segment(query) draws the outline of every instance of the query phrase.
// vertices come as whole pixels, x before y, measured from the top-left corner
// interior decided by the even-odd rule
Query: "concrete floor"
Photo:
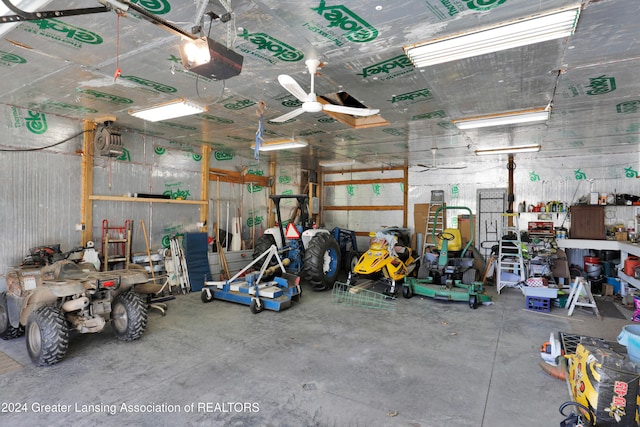
[[[331,292],[313,293],[304,283],[302,301],[284,312],[265,311],[254,316],[247,306],[218,301],[203,305],[199,293],[179,296],[171,302],[166,317],[150,310],[147,332],[140,340],[128,343],[116,340],[109,329],[100,334],[74,336],[66,358],[56,366],[41,368],[31,365],[23,338],[0,342],[0,350],[23,366],[18,370],[0,375],[1,403],[0,424],[13,426],[58,425],[89,426],[340,426],[479,427],[545,426],[560,425],[559,405],[570,399],[566,383],[541,372],[539,348],[552,332],[562,331],[614,340],[628,320],[609,318],[600,321],[589,311],[579,310],[569,319],[566,310],[554,307],[550,315],[524,310],[524,298],[520,290],[507,288],[497,297],[493,285],[486,288],[494,297],[494,304],[471,310],[467,303],[450,303],[419,297],[398,300],[394,310],[379,310],[345,306],[332,302]],[[17,404],[24,412],[6,412],[9,404]]]

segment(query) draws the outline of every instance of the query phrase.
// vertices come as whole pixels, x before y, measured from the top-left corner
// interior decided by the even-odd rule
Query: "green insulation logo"
[[[177,89],[168,85],[152,81],[141,77],[133,76],[120,76],[121,79],[124,79],[145,87],[149,88],[156,91],[164,93],[176,93]]]
[[[101,100],[109,103],[118,105],[119,104],[133,104],[133,100],[127,98],[98,91],[91,89],[83,89],[79,88],[75,90],[79,93],[87,96],[97,100]]]
[[[98,113],[98,110],[91,108],[84,107],[76,105],[73,105],[57,101],[47,101],[41,105],[42,109],[43,109],[49,112],[63,114],[68,114],[76,116],[85,116],[89,114],[93,114]]]
[[[123,147],[122,149],[123,151],[122,155],[117,158],[116,160],[121,161],[131,161],[131,156],[130,151]]]
[[[626,114],[633,113],[637,113],[640,107],[640,100],[635,100],[633,101],[629,101],[622,103],[616,105],[616,109],[617,113]]]
[[[59,42],[69,45],[76,48],[82,48],[84,44],[98,45],[103,43],[102,37],[96,33],[90,31],[55,19],[43,19],[39,20],[27,21],[31,26],[21,26],[25,31]]]
[[[26,64],[27,60],[22,57],[12,53],[0,50],[0,66],[9,67],[19,64]]]
[[[529,178],[531,182],[533,182],[540,181],[541,179],[539,174],[534,171],[531,171],[529,174]]]
[[[397,137],[405,136],[405,134],[406,134],[404,129],[392,128],[387,128],[382,130],[382,132],[383,132],[393,136],[399,136]]]
[[[467,0],[466,5],[469,9],[473,10],[484,11],[492,9],[504,3],[507,0]]]
[[[257,48],[253,50],[239,45],[238,49],[244,52],[265,60],[271,63],[276,63],[275,59],[287,62],[293,62],[300,61],[304,56],[303,52],[265,33],[250,33],[245,29],[238,35],[243,39],[253,44]]]
[[[166,148],[157,146],[155,147],[154,148],[154,153],[158,155],[162,155],[166,154]]]
[[[251,214],[253,215],[249,217],[246,222],[247,227],[250,227],[257,226],[264,223],[264,217],[259,215],[255,215]]]
[[[616,89],[616,85],[615,78],[603,75],[595,78],[590,78],[590,83],[587,87],[591,89],[586,92],[587,95],[599,95],[611,92]]]
[[[405,55],[399,55],[395,57],[369,66],[362,69],[362,73],[356,73],[364,78],[372,77],[377,80],[380,76],[384,80],[388,80],[414,71],[415,68],[409,58]]]
[[[171,199],[176,200],[187,200],[190,195],[189,190],[182,189],[179,187],[183,183],[176,183],[170,184],[168,183],[164,185],[166,189],[163,193],[164,196],[170,196]]]
[[[327,6],[325,1],[321,0],[318,6],[310,9],[318,13],[328,24],[328,31],[323,30],[320,26],[312,23],[306,23],[303,25],[312,31],[326,38],[331,39],[339,46],[341,43],[338,37],[345,37],[347,40],[358,43],[370,42],[378,36],[378,30],[372,26],[349,9],[345,5],[333,6]],[[340,29],[343,33],[336,37],[336,35],[330,32],[334,29]]]
[[[137,4],[146,10],[154,14],[159,15],[168,13],[171,9],[170,4],[165,0],[132,0],[130,3]]]
[[[204,114],[199,117],[201,117],[205,120],[210,121],[214,123],[221,124],[233,124],[234,122],[233,120],[219,117],[207,114]]]
[[[414,116],[411,119],[411,121],[423,120],[424,119],[442,118],[446,117],[446,113],[442,110],[438,110],[436,111],[430,112]]]
[[[398,95],[394,95],[389,101],[393,103],[406,102],[408,101],[413,103],[413,101],[419,102],[422,101],[427,101],[433,99],[433,95],[427,87],[422,89],[403,94]]]
[[[239,110],[250,107],[257,104],[256,103],[256,102],[249,99],[241,99],[234,102],[226,103],[224,104],[224,108],[226,108],[232,110]]]
[[[579,169],[576,170],[574,170],[574,175],[576,180],[586,180],[587,178],[587,174]]]
[[[355,185],[351,184],[346,185],[347,193],[350,196],[354,196],[355,194]]]
[[[629,167],[624,169],[626,178],[635,178],[638,176],[638,172],[635,170],[634,170],[632,166]]]
[[[28,117],[24,118],[27,129],[31,132],[35,134],[44,134],[48,128],[45,114],[34,111],[28,110]]]
[[[220,161],[226,161],[231,160],[234,158],[234,154],[230,152],[220,151],[215,151],[214,156],[215,160]]]

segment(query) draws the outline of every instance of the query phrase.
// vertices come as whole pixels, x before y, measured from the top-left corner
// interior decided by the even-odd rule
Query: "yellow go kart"
[[[367,251],[361,256],[348,274],[347,281],[347,286],[353,286],[362,278],[383,282],[387,285],[382,293],[395,297],[397,290],[396,283],[403,281],[405,277],[417,274],[419,261],[410,246],[409,230],[405,228],[391,227],[377,232],[370,232],[370,245]]]

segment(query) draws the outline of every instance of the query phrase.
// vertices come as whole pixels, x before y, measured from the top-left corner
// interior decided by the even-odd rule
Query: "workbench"
[[[640,256],[640,245],[626,241],[608,240],[574,239],[557,239],[556,241],[559,248],[564,249],[581,249],[604,250],[612,250],[621,252],[620,265],[617,272],[621,282],[625,282],[640,290],[640,280],[625,274],[622,267],[626,259],[629,255]],[[621,293],[623,288],[621,285]]]

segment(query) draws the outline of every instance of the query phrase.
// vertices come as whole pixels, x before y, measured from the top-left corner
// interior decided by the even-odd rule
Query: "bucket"
[[[601,269],[600,260],[598,257],[588,256],[584,256],[584,269],[587,277],[595,278],[599,277],[601,273]]]
[[[634,268],[639,265],[640,265],[640,259],[636,256],[629,255],[625,260],[624,263],[624,268],[623,270],[626,275],[633,277],[635,273]]]
[[[627,347],[627,352],[631,361],[639,365],[640,365],[640,325],[625,325],[617,338],[617,342]]]

